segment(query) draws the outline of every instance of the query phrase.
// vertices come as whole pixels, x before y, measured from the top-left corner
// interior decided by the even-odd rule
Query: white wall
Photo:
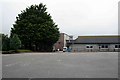
[[[108,48],[105,48],[99,49],[99,45],[97,44],[73,44],[69,47],[71,47],[73,52],[87,51],[118,51],[118,49],[115,49],[115,44],[112,44],[108,45]],[[87,45],[90,45],[94,47],[92,48],[86,48]]]
[[[66,47],[66,40],[70,40],[71,39],[69,35],[65,34],[64,35],[64,47]]]

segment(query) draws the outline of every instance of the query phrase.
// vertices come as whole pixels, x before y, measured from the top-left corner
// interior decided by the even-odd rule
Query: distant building
[[[60,33],[60,35],[59,40],[55,43],[53,48],[55,49],[53,50],[58,50],[58,48],[61,52],[62,51],[64,47],[68,47],[65,45],[67,45],[66,41],[69,40],[67,41],[73,40],[73,36],[68,35],[64,33]]]
[[[82,52],[83,50],[83,52],[87,51],[91,51],[95,52],[100,51],[120,51],[120,36],[79,36],[77,39],[69,41],[68,39],[67,42],[67,46],[72,49],[73,52]]]

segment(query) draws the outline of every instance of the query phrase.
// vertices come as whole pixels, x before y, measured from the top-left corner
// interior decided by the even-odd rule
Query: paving
[[[58,52],[54,53],[30,53],[12,54],[8,54],[2,55],[2,77],[5,78],[117,78],[118,76],[118,53],[116,52],[83,52],[77,53],[61,52]]]

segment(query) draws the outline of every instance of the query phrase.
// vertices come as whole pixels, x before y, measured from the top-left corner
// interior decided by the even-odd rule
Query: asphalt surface
[[[64,52],[66,53],[59,52],[57,53],[29,53],[13,54],[9,55],[11,54],[2,55],[2,77],[5,78],[117,78],[118,76],[118,53],[116,52],[98,52],[90,53],[92,52],[86,53],[70,53]]]

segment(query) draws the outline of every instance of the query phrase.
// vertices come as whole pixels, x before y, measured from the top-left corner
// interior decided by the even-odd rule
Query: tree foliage
[[[9,49],[9,39],[8,35],[2,34],[0,34],[0,44],[3,44],[0,46],[0,50],[2,47],[2,51],[8,51]]]
[[[38,51],[51,51],[54,43],[58,40],[59,36],[59,29],[58,29],[56,24],[53,21],[50,15],[51,14],[48,14],[46,10],[47,10],[46,6],[41,3],[38,5],[32,5],[21,12],[21,14],[18,14],[18,18],[17,16],[16,19],[15,23],[11,29],[11,35],[13,34],[17,34],[20,39],[22,43],[22,47],[25,49],[28,49]]]
[[[19,35],[14,34],[10,39],[10,49],[15,50],[19,49],[21,46],[21,42],[18,36]]]

